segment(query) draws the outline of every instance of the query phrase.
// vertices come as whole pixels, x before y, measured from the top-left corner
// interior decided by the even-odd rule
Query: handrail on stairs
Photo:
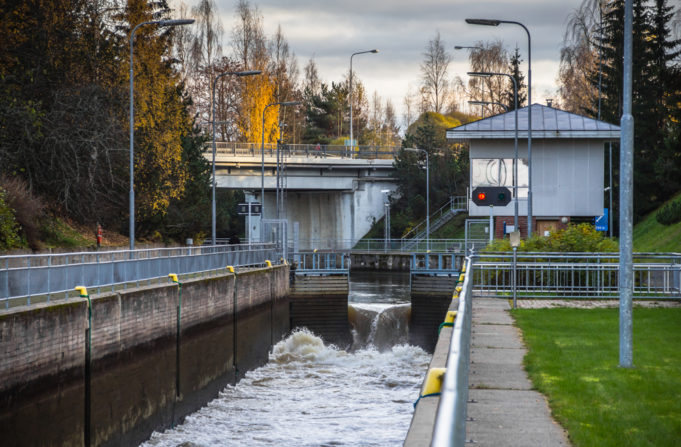
[[[467,196],[450,196],[448,201],[430,216],[431,226],[431,231],[433,231],[433,223],[445,215],[456,211],[467,210]],[[427,220],[424,220],[415,226],[401,238],[402,242],[412,239],[418,239],[424,237],[426,229],[425,229]]]

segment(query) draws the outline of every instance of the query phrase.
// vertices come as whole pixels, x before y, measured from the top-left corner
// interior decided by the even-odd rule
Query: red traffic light
[[[472,198],[474,203],[479,206],[506,206],[511,200],[511,193],[509,189],[505,187],[493,186],[483,186],[474,188]]]

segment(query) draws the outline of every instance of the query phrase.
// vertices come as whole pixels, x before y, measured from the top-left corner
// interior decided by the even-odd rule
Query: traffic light
[[[511,193],[509,189],[505,187],[493,186],[486,186],[484,187],[478,187],[473,190],[473,195],[472,199],[475,204],[479,206],[506,206],[511,200]]]

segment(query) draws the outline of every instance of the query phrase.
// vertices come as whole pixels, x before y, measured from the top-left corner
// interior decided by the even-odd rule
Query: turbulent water
[[[183,446],[387,446],[402,445],[414,410],[413,405],[430,358],[422,349],[405,344],[406,340],[409,305],[404,303],[404,278],[382,278],[383,284],[377,285],[382,279],[374,278],[352,278],[350,297],[350,316],[354,326],[355,345],[348,351],[325,345],[320,338],[304,330],[295,332],[275,345],[267,365],[249,372],[236,386],[227,386],[217,398],[195,413],[187,417],[182,425],[162,433],[155,433],[143,446]],[[390,298],[384,293],[391,288],[395,292]],[[378,299],[371,303],[371,294]]]

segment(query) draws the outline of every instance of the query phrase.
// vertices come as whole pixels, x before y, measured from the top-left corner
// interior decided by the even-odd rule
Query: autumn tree
[[[235,58],[243,70],[258,70],[263,71],[261,75],[243,78],[239,128],[241,141],[250,142],[260,142],[263,135],[266,143],[275,142],[279,135],[278,106],[269,107],[265,113],[265,127],[262,126],[263,112],[268,104],[276,103],[275,92],[275,82],[269,70],[269,54],[267,50],[267,42],[263,29],[261,12],[247,0],[239,0],[236,7],[236,23],[232,31],[232,47]]]
[[[604,6],[602,0],[584,0],[580,7],[572,13],[569,17],[560,54],[560,65],[558,78],[559,84],[559,93],[563,109],[578,114],[585,114],[596,117],[599,111],[598,106],[595,115],[593,110],[594,100],[600,91],[598,83],[602,80],[600,70],[603,61],[597,46],[596,39],[601,31],[602,14]],[[592,74],[599,70],[597,83],[593,83]]]
[[[447,72],[451,60],[451,56],[447,50],[445,42],[442,40],[439,32],[437,32],[435,37],[429,42],[423,55],[424,59],[421,65],[422,85],[427,97],[428,104],[431,110],[440,113],[446,109],[450,93]]]
[[[492,42],[478,42],[475,46],[481,49],[472,50],[469,55],[469,60],[471,67],[471,71],[480,72],[508,73],[508,68],[509,64],[508,55],[503,46],[503,42],[499,40]],[[509,80],[504,76],[491,76],[489,77],[471,77],[468,83],[470,100],[505,103],[505,95]]]
[[[183,196],[187,171],[182,159],[182,137],[191,131],[191,125],[185,113],[185,103],[177,88],[179,77],[168,60],[171,50],[171,37],[173,29],[159,29],[153,26],[144,26],[137,29],[135,36],[134,59],[135,87],[134,92],[135,114],[134,118],[135,132],[135,171],[136,209],[140,222],[166,212],[171,200],[179,199]],[[144,0],[130,0],[120,18],[124,36],[129,36],[130,30],[139,23],[169,17],[169,8],[165,2],[148,3]],[[121,79],[127,80],[129,67],[121,63]],[[140,235],[153,229],[141,224]]]
[[[126,97],[117,86],[118,42],[109,25],[108,1],[53,0],[39,2],[13,2],[0,9],[0,41],[4,42],[0,48],[0,158],[3,162],[0,171],[10,177],[17,176],[25,179],[31,193],[45,197],[54,209],[60,209],[83,222],[98,219],[106,223],[117,222],[119,208],[125,199],[125,171],[119,168],[127,157],[124,151],[125,129],[121,121]]]

